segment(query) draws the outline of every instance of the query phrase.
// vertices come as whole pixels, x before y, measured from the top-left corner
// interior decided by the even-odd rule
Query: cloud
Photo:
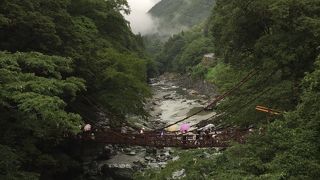
[[[131,28],[134,33],[140,33],[143,35],[151,33],[156,31],[157,27],[155,22],[152,18],[147,12],[158,2],[161,0],[128,0],[131,10],[131,14],[129,15],[125,15],[125,17],[130,23]]]

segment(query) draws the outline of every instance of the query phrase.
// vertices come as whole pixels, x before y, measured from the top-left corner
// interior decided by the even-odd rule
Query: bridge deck
[[[89,134],[85,136],[85,139],[90,139],[98,143],[114,144],[133,145],[141,146],[158,147],[158,148],[165,147],[176,147],[187,148],[210,147],[228,147],[230,142],[231,141],[235,141],[240,143],[244,143],[244,137],[247,133],[247,131],[223,131],[216,134],[205,135],[196,137],[196,135],[180,134],[179,135],[172,133],[167,133],[161,136],[160,133],[148,132],[142,134],[132,133],[121,133],[110,130],[106,130],[108,131],[96,132],[94,133],[94,137],[89,135]]]

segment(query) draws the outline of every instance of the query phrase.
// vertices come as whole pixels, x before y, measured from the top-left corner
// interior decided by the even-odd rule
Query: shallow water
[[[157,103],[154,109],[158,112],[150,114],[160,114],[158,120],[164,123],[169,124],[173,123],[182,119],[202,109],[205,105],[208,99],[204,99],[201,95],[190,95],[190,90],[176,86],[170,81],[163,80],[161,81],[157,81],[151,85],[153,89],[154,95],[154,99]],[[215,115],[215,112],[209,111],[204,111],[193,117],[183,122],[177,124],[180,125],[184,123],[188,123],[192,125],[196,124],[203,120],[205,120]]]

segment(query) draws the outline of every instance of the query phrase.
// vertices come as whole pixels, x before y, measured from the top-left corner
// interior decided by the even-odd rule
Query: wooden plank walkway
[[[235,141],[241,143],[245,143],[245,135],[248,134],[248,131],[233,130],[234,131],[222,131],[216,134],[205,135],[196,137],[196,135],[181,134],[167,133],[163,135],[159,133],[151,132],[146,132],[142,134],[134,133],[122,133],[110,130],[104,130],[106,131],[95,132],[93,137],[90,132],[82,137],[86,140],[90,140],[98,143],[113,144],[131,145],[142,146],[155,147],[159,148],[168,147],[179,147],[187,149],[190,148],[213,147],[221,147],[223,148],[228,147],[231,141]]]

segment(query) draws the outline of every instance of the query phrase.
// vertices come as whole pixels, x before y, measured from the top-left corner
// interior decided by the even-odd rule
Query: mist
[[[130,15],[125,15],[125,17],[130,23],[131,28],[133,32],[137,34],[140,33],[143,35],[149,34],[157,31],[157,28],[155,20],[147,13],[156,3],[160,1],[161,0],[128,0],[128,2],[130,6],[131,11]]]

